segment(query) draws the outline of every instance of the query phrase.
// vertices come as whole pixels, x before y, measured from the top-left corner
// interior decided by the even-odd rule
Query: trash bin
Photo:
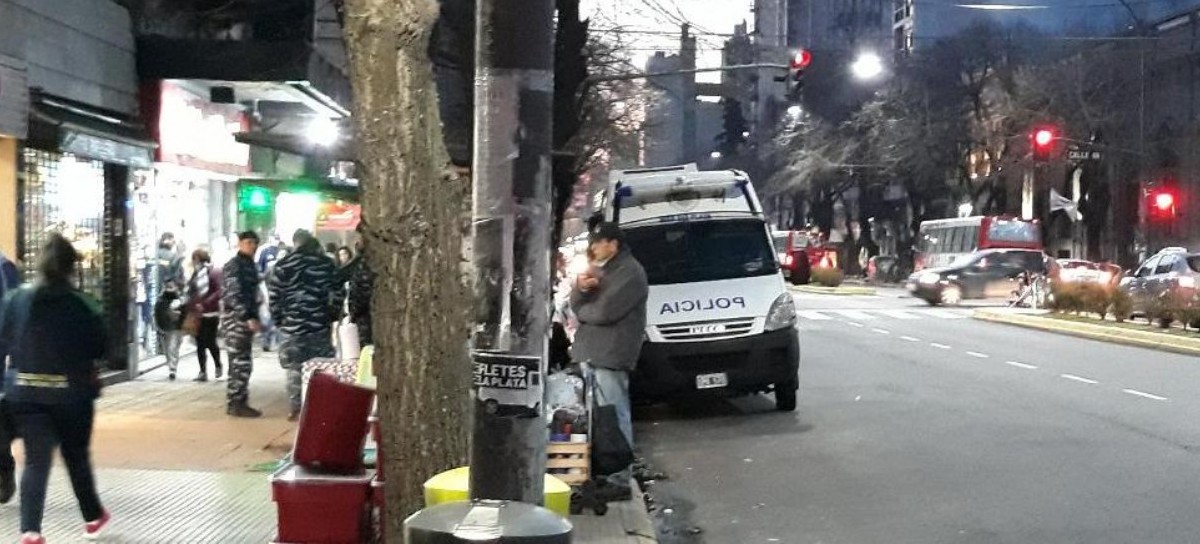
[[[294,464],[289,464],[270,476],[273,499],[277,507],[277,542],[337,544],[356,544],[366,541],[369,518],[369,500],[374,472],[366,471],[353,475],[337,475],[321,474]]]
[[[323,472],[352,474],[361,471],[363,464],[363,449],[367,434],[374,396],[372,390],[341,382],[330,374],[320,372],[313,375],[308,385],[308,394],[303,406],[294,446],[292,459],[298,465]]]

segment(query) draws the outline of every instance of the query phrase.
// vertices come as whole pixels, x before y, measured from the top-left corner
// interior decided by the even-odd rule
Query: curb
[[[848,296],[872,296],[876,295],[876,289],[872,287],[849,287],[845,286],[833,287],[829,287],[808,285],[790,286],[791,291],[813,294]]]
[[[1084,323],[1076,323],[1053,320],[1047,318],[1027,315],[1009,314],[985,310],[976,310],[971,316],[976,319],[1100,341],[1116,344],[1176,353],[1185,355],[1200,356],[1200,339],[1166,337],[1160,333],[1127,329]]]

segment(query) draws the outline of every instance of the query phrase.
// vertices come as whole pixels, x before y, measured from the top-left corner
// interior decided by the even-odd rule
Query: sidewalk
[[[164,367],[135,380],[108,387],[98,402],[93,454],[102,499],[115,517],[104,543],[267,543],[274,537],[276,517],[267,479],[272,466],[291,449],[293,424],[286,422],[287,402],[285,376],[273,353],[257,354],[251,384],[251,404],[263,410],[265,417],[255,420],[235,419],[224,415],[225,381],[192,383],[198,368],[194,357],[185,357],[181,363],[178,381],[170,382]],[[576,543],[643,544],[654,542],[654,533],[639,493],[633,502],[612,504],[607,516],[572,516]],[[44,526],[45,533],[50,543],[81,542],[82,522],[64,470],[59,462],[52,473]],[[0,543],[18,536],[17,499],[0,508]],[[20,464],[21,446],[13,448]]]

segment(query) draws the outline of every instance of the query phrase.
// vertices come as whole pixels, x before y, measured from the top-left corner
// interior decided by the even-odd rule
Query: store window
[[[105,185],[103,162],[79,158],[71,154],[31,149],[25,149],[24,158],[22,259],[26,278],[32,279],[44,245],[53,233],[59,233],[72,242],[82,258],[78,276],[79,288],[100,300],[104,299],[104,217]]]

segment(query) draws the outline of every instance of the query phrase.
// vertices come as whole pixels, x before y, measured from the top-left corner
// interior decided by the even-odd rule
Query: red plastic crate
[[[373,473],[368,471],[355,475],[336,475],[320,474],[290,463],[270,477],[273,499],[277,506],[277,541],[295,543],[356,544],[365,541],[368,534],[369,503]]]
[[[362,470],[363,449],[368,429],[368,421],[374,398],[374,390],[340,382],[333,376],[322,372],[314,374],[309,383],[294,445],[292,459],[296,464],[323,472],[353,474]]]

